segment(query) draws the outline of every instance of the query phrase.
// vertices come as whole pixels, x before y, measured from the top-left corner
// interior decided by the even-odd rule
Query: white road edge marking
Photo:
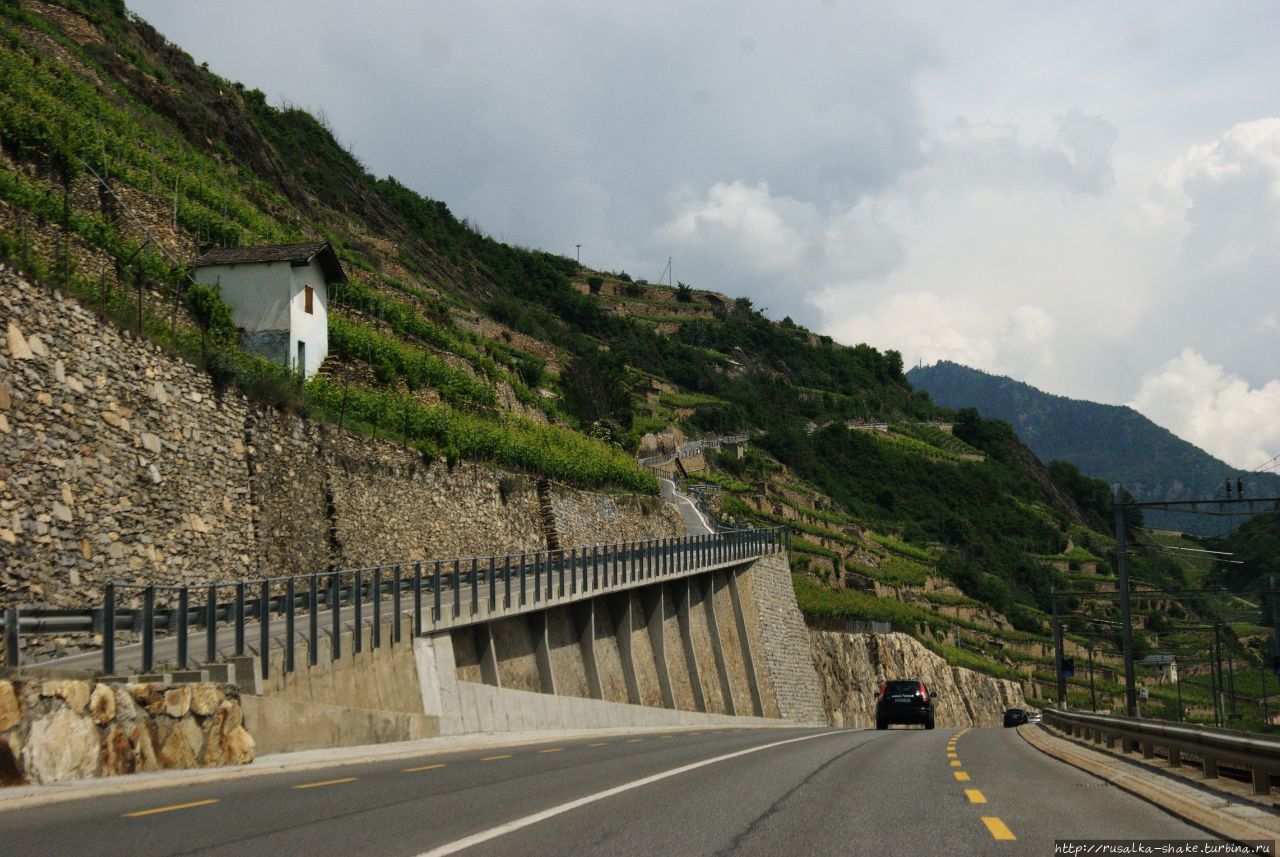
[[[838,730],[789,739],[734,752],[655,774],[543,810],[421,853],[416,857],[443,857],[578,808],[655,782],[703,767],[738,757],[785,745],[849,732],[854,730]]]

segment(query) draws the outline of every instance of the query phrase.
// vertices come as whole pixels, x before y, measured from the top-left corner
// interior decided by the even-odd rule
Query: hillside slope
[[[943,360],[934,366],[912,368],[907,375],[913,385],[927,392],[939,406],[956,409],[974,407],[986,417],[1007,421],[1042,461],[1068,461],[1088,475],[1110,483],[1120,482],[1138,501],[1175,500],[1220,496],[1226,479],[1240,477],[1248,483],[1246,490],[1254,496],[1280,496],[1280,476],[1269,474],[1242,474],[1231,466],[1165,430],[1129,407],[1098,404],[1050,394],[1021,382]],[[1148,513],[1150,523],[1201,535],[1217,534],[1222,528],[1219,523],[1194,516]]]
[[[259,93],[206,70],[117,3],[29,2],[0,9],[0,258],[180,358],[206,369],[217,384],[235,386],[259,406],[297,412],[346,432],[383,439],[446,468],[467,459],[583,488],[655,493],[657,482],[636,456],[666,441],[715,433],[747,436],[743,458],[717,454],[695,475],[723,488],[711,505],[737,523],[787,523],[796,528],[794,580],[811,619],[885,619],[923,638],[952,663],[1043,681],[1049,588],[1095,564],[1106,570],[1107,517],[1079,508],[1080,484],[1060,482],[1002,422],[978,419],[958,423],[911,387],[898,352],[843,345],[791,323],[768,320],[749,300],[681,284],[674,288],[637,281],[624,272],[591,271],[562,256],[502,244],[391,177],[374,177],[314,117],[299,109],[274,107]],[[329,357],[319,375],[307,382],[242,350],[218,295],[189,283],[189,263],[208,246],[240,246],[322,239],[334,247],[348,275],[329,295]]]

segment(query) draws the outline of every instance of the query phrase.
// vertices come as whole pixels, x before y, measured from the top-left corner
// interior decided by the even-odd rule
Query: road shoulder
[[[1053,734],[1042,723],[1019,726],[1017,731],[1030,745],[1050,756],[1100,778],[1188,822],[1224,839],[1235,840],[1272,840],[1280,847],[1280,817],[1256,804],[1201,783],[1181,781],[1154,768],[1092,749]]]

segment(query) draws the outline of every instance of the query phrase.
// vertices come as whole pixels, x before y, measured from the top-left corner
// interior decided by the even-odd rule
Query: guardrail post
[[[1218,776],[1218,761],[1207,753],[1202,755],[1202,769],[1204,778],[1209,779],[1216,779]]]
[[[261,668],[261,676],[264,680],[269,678],[270,666],[270,614],[269,610],[270,590],[269,580],[263,578],[260,583],[258,613],[260,637],[260,649],[259,653]]]
[[[331,660],[336,661],[341,657],[341,588],[340,572],[334,572],[331,578],[330,589],[329,607],[331,612]]]
[[[508,553],[504,558],[503,570],[502,574],[503,580],[503,608],[510,608],[512,591],[511,586],[511,557]]]
[[[490,556],[489,559],[486,579],[488,588],[488,608],[491,614],[496,608],[496,557]]]
[[[5,667],[15,668],[19,666],[19,651],[20,643],[19,620],[19,611],[15,608],[6,608],[4,613],[5,621]]]
[[[103,627],[103,675],[113,675],[115,671],[115,585],[112,581],[104,584]],[[7,665],[17,667],[16,663]]]
[[[1270,771],[1260,767],[1255,767],[1252,771],[1252,779],[1253,793],[1256,795],[1265,795],[1270,793]]]
[[[362,651],[363,623],[362,609],[363,593],[363,582],[361,570],[357,569],[354,573],[352,590],[353,610],[353,622],[354,626],[352,648],[353,655]]]
[[[318,662],[319,603],[319,588],[318,573],[313,572],[309,581],[308,603],[309,607],[309,629],[308,666],[316,666]]]
[[[542,600],[542,567],[539,553],[535,553],[533,559],[533,575],[534,573],[533,601],[536,603]]]
[[[456,619],[461,615],[461,568],[459,559],[455,559],[453,563],[453,569],[451,579],[452,583],[453,603],[453,618]]]
[[[421,563],[417,562],[414,566],[413,587],[414,614],[413,631],[413,637],[416,638],[422,635],[422,580]]]
[[[525,553],[521,552],[518,569],[519,585],[519,605],[524,606],[527,601],[526,562],[527,558]]]
[[[154,585],[149,585],[144,589],[143,600],[142,657],[142,671],[149,674],[154,667],[155,617],[155,589]]]
[[[218,619],[217,612],[217,584],[209,584],[207,592],[206,617],[206,663],[214,663],[217,659],[217,623]]]
[[[381,646],[381,566],[375,566],[370,584],[370,597],[373,620],[371,648],[376,649]]]
[[[437,560],[434,565],[433,588],[433,624],[440,622],[442,618],[442,565],[441,561]]]
[[[474,616],[478,613],[478,558],[472,557],[469,575],[470,577],[470,591],[471,593],[470,614]]]
[[[295,669],[295,580],[291,575],[286,581],[285,608],[285,627],[286,641],[284,670],[286,675],[293,673]]]
[[[236,656],[243,656],[245,652],[245,609],[246,591],[244,581],[239,581],[236,585],[235,591],[234,622],[234,643]]]
[[[178,668],[185,670],[188,664],[188,624],[189,594],[188,587],[184,584],[179,589],[177,635],[177,660]]]
[[[392,597],[393,605],[393,625],[391,641],[392,645],[401,641],[402,633],[401,598],[401,564],[396,564],[394,568]]]

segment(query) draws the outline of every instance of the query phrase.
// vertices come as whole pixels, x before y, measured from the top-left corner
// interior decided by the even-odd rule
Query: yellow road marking
[[[403,772],[418,772],[442,768],[447,765],[444,763],[436,763],[422,766],[403,769]]]
[[[957,781],[965,782],[970,781],[970,776],[967,772],[961,771],[954,771],[954,776]]]
[[[296,785],[291,788],[296,789],[307,789],[345,783],[353,781],[357,779],[356,777],[343,778]]]
[[[1002,821],[997,817],[982,817],[982,820],[995,840],[1016,841],[1016,837]]]
[[[596,743],[592,743],[587,746],[591,747],[601,747],[608,746],[608,742],[598,742]]]
[[[985,797],[980,790],[974,789],[966,789],[965,793],[971,803],[976,804],[985,804],[987,801]]]
[[[629,739],[625,742],[630,744],[637,743],[641,743],[644,739],[640,739],[636,738],[637,739]]]
[[[123,813],[121,817],[139,817],[185,809],[208,805],[218,803],[220,799],[206,799],[204,800],[166,806],[145,810]]]
[[[507,759],[512,758],[512,754],[506,754],[502,755],[498,755],[483,757],[479,761],[488,761],[503,760]]]
[[[661,739],[670,739],[674,737],[673,735],[662,735],[658,737]]]
[[[948,759],[954,759],[958,758],[958,757],[957,753],[953,752],[949,752],[946,754]]]
[[[543,754],[555,753],[562,752],[564,748],[550,748],[546,749],[538,750],[538,753]]]
[[[961,762],[958,760],[953,760],[949,763],[951,767],[961,767]]]

